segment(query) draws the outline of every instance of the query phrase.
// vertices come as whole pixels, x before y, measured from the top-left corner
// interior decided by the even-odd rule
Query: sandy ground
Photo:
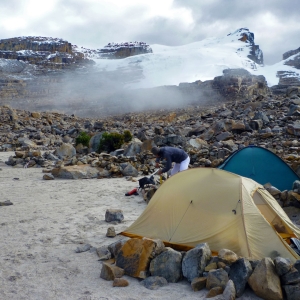
[[[106,281],[100,278],[101,264],[96,253],[90,251],[79,253],[75,252],[76,248],[88,244],[97,247],[110,244],[123,237],[109,238],[105,236],[108,227],[113,226],[105,221],[105,213],[107,209],[122,209],[125,218],[123,223],[114,226],[117,232],[121,232],[135,220],[145,208],[146,204],[141,196],[125,196],[126,192],[137,186],[134,182],[128,181],[124,178],[112,179],[70,180],[57,180],[47,181],[42,179],[43,175],[41,168],[12,168],[4,163],[12,153],[2,152],[0,156],[0,202],[10,200],[14,205],[0,207],[0,300],[29,299],[92,299],[131,299],[204,299],[208,291],[193,292],[188,282],[184,280],[155,290],[146,289],[138,279],[124,276],[130,283],[128,287],[113,287],[111,281]],[[259,299],[249,290],[240,299]]]

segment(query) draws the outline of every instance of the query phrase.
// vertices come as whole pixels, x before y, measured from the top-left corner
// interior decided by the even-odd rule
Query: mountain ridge
[[[254,34],[246,28],[241,28],[220,39],[211,38],[190,44],[175,47],[159,45],[149,45],[140,42],[128,43],[128,47],[135,48],[144,47],[145,53],[134,52],[128,53],[126,58],[110,59],[106,57],[101,59],[101,49],[94,51],[78,47],[62,39],[41,37],[23,37],[0,40],[0,104],[7,104],[20,108],[24,107],[42,109],[46,108],[63,109],[67,112],[81,112],[88,107],[90,112],[104,114],[113,112],[119,106],[126,110],[141,108],[141,102],[146,108],[164,106],[168,103],[173,107],[177,104],[181,106],[193,102],[203,103],[220,99],[226,99],[226,89],[230,89],[232,85],[236,97],[244,97],[246,94],[237,94],[236,91],[242,91],[241,82],[249,84],[248,89],[253,89],[253,84],[260,82],[265,94],[268,86],[271,92],[278,94],[284,94],[289,86],[299,86],[300,78],[299,65],[300,49],[292,50],[284,54],[285,60],[271,66],[264,66],[262,50],[254,43]],[[235,70],[244,69],[249,73],[240,77],[239,71],[235,75],[225,76],[223,70]],[[124,50],[125,43],[111,44],[111,48]],[[227,86],[215,89],[218,80]],[[255,76],[264,77],[256,80]],[[220,81],[219,76],[225,77]]]

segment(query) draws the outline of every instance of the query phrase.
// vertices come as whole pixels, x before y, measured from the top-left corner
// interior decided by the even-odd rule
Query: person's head
[[[156,147],[152,147],[151,152],[156,156],[160,156],[160,148],[155,146]]]

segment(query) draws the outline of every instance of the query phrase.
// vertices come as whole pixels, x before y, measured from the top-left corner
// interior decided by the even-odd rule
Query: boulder
[[[60,168],[53,168],[51,172],[54,177],[66,179],[87,179],[96,178],[99,176],[98,171],[98,169],[90,166],[91,165],[76,165],[72,166],[64,166]]]
[[[291,261],[288,259],[280,257],[276,257],[274,260],[275,268],[278,275],[281,276],[285,275],[288,271],[289,272],[292,266]]]
[[[236,293],[235,286],[232,280],[229,280],[226,285],[224,290],[223,295],[224,300],[235,300],[236,298]]]
[[[281,276],[281,280],[284,285],[300,283],[300,272],[294,267],[292,267],[288,272]]]
[[[121,172],[123,175],[124,176],[128,176],[137,177],[138,175],[138,170],[129,163],[128,163],[125,168],[121,170]]]
[[[147,277],[149,266],[152,256],[152,254],[155,248],[155,242],[151,240],[147,239],[140,239],[134,238],[127,241],[122,247],[118,253],[116,259],[116,265],[124,270],[126,275],[134,277],[143,279]]]
[[[283,289],[284,289],[286,295],[286,299],[289,300],[299,300],[300,298],[300,283],[296,283],[298,284],[288,285],[283,285]]]
[[[124,149],[124,154],[122,155],[127,156],[134,156],[139,153],[141,152],[141,148],[142,142],[132,142],[126,147],[128,148]]]
[[[266,257],[262,259],[255,269],[251,276],[249,278],[248,282],[250,286],[256,295],[264,299],[269,300],[282,300],[283,296],[281,287],[280,283],[280,279],[276,271],[275,266],[271,258]]]
[[[76,155],[76,150],[72,144],[64,143],[60,146],[60,147],[56,149],[55,154],[56,155],[60,158],[63,159],[67,158],[71,158]]]
[[[101,138],[102,138],[103,132],[99,133],[97,133],[92,136],[89,142],[89,148],[92,150],[90,151],[98,152]]]
[[[250,262],[245,258],[241,258],[236,261],[230,265],[230,268],[229,277],[233,282],[235,286],[236,294],[237,297],[241,297],[244,292],[247,282],[249,278],[252,273],[252,268]]]
[[[173,283],[178,282],[181,278],[181,274],[182,274],[181,270],[182,256],[180,252],[176,251],[171,248],[167,247],[164,251],[157,256],[151,261],[149,270],[151,275],[151,276],[155,276],[164,277],[168,282]]]
[[[199,244],[194,248],[188,251],[187,252],[184,257],[182,263],[182,269],[183,275],[190,283],[195,278],[201,277],[207,264],[211,258],[211,251],[207,243],[202,243],[204,244]]]

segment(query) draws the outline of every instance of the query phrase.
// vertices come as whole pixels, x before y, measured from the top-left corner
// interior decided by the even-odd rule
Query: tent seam
[[[242,180],[242,178],[240,178],[240,199],[242,199],[241,202],[241,211],[243,226],[246,239],[246,243],[249,255],[249,257],[252,257],[252,254],[250,248],[247,234],[245,221],[244,216],[244,208],[243,204],[242,189],[243,185],[244,187]]]

